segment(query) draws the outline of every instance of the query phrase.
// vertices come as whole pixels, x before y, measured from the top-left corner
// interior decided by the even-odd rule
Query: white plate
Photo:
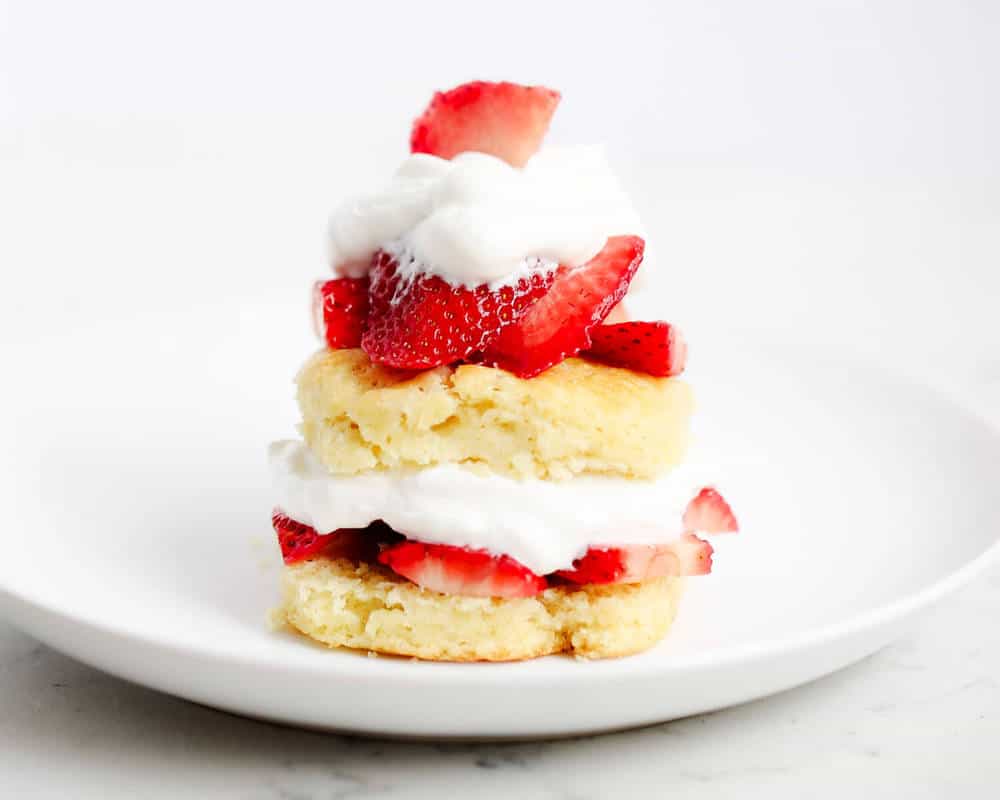
[[[265,615],[276,599],[279,558],[268,524],[270,501],[262,455],[267,439],[288,435],[294,422],[290,377],[306,353],[305,328],[285,331],[305,310],[266,302],[241,302],[225,307],[107,321],[65,337],[25,343],[6,368],[22,379],[4,401],[3,420],[12,443],[0,457],[4,486],[14,487],[0,534],[0,609],[11,620],[55,648],[119,676],[217,708],[296,725],[403,736],[530,737],[592,732],[661,721],[746,701],[803,683],[860,659],[904,632],[929,606],[981,570],[996,552],[1000,518],[995,481],[1000,442],[989,428],[929,391],[868,367],[792,343],[748,346],[693,338],[691,379],[701,397],[696,457],[720,463],[720,478],[744,525],[739,536],[718,540],[717,573],[692,581],[675,628],[662,645],[641,656],[592,664],[559,657],[508,665],[431,664],[329,651],[267,628]]]

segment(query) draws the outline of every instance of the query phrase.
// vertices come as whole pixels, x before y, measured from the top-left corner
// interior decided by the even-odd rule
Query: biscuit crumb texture
[[[348,475],[370,470],[428,466],[444,463],[478,464],[491,471],[516,477],[561,480],[583,473],[606,474],[645,479],[654,478],[681,461],[686,450],[692,402],[689,386],[676,378],[657,378],[576,358],[568,359],[529,381],[502,370],[474,365],[444,367],[413,373],[373,364],[361,349],[321,350],[304,365],[298,377],[298,400],[303,418],[302,433],[311,450],[333,473]]]
[[[275,613],[290,627],[327,646],[340,647],[440,661],[514,661],[564,652],[585,660],[623,656],[646,650],[665,635],[674,619],[683,586],[683,578],[662,578],[638,584],[551,588],[533,598],[479,598],[445,595],[421,588],[376,565],[340,560],[317,559],[286,566],[284,573],[284,603]]]

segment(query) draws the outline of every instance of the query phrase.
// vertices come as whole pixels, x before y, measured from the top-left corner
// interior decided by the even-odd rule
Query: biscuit
[[[519,478],[566,479],[582,473],[615,475],[643,479],[654,478],[681,461],[686,448],[692,404],[689,386],[676,378],[659,378],[571,357],[529,381],[502,370],[475,365],[440,367],[416,373],[392,369],[371,362],[361,349],[321,350],[304,365],[298,377],[298,401],[303,416],[302,433],[311,450],[333,473],[348,475],[370,470],[428,466],[444,463],[481,464],[489,470]]]
[[[660,578],[637,584],[626,584],[552,587],[537,596],[525,598],[483,598],[446,595],[421,588],[377,565],[344,560],[316,559],[284,567],[284,602],[276,613],[277,620],[327,646],[351,648],[438,661],[513,661],[563,652],[590,659],[624,656],[647,649],[664,636],[673,622],[684,583],[682,578]]]

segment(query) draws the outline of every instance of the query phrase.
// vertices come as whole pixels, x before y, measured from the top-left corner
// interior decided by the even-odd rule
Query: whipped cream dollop
[[[568,567],[590,547],[668,543],[682,534],[682,517],[688,503],[706,483],[703,470],[693,465],[680,466],[658,481],[646,482],[603,476],[580,476],[565,482],[534,480],[520,481],[493,474],[482,474],[454,464],[411,470],[369,472],[353,476],[331,475],[302,442],[288,440],[273,443],[269,449],[269,461],[279,506],[287,515],[326,534],[339,528],[362,527],[380,519],[409,538],[420,541],[486,550],[496,555],[507,554],[541,576]]]
[[[365,273],[375,251],[385,249],[423,272],[435,274],[455,286],[505,285],[539,269],[552,269],[558,264],[573,267],[587,262],[601,250],[609,236],[644,233],[637,215],[598,146],[543,149],[520,170],[487,153],[466,152],[448,160],[425,154],[410,154],[384,189],[350,198],[333,215],[329,228],[332,263],[337,274],[356,277]]]

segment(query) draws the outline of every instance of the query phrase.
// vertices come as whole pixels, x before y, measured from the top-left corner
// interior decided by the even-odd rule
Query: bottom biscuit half
[[[591,659],[627,656],[649,648],[665,635],[675,618],[684,578],[660,578],[637,584],[624,584],[552,587],[532,598],[483,598],[446,595],[426,590],[377,566],[345,560],[317,559],[284,567],[284,601],[276,615],[276,620],[329,647],[342,647],[440,661],[514,661],[561,653]]]

